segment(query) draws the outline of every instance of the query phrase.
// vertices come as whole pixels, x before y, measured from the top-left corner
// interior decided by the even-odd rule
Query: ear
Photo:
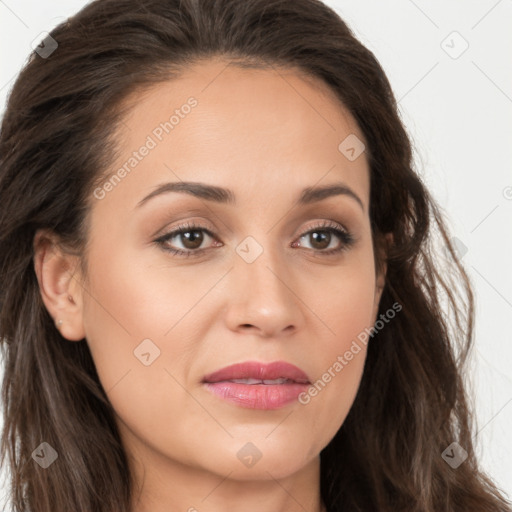
[[[393,241],[393,233],[387,233],[383,238],[383,242],[377,249],[379,252],[379,257],[382,262],[381,270],[380,268],[379,271],[376,275],[376,280],[374,301],[373,316],[376,320],[380,301],[386,282],[387,266],[387,260],[388,248],[392,245]]]
[[[47,230],[38,230],[34,237],[34,267],[37,278],[42,299],[48,312],[53,318],[62,336],[71,341],[81,341],[85,336],[83,321],[83,291],[80,273],[78,269],[79,257],[63,252],[55,234]]]

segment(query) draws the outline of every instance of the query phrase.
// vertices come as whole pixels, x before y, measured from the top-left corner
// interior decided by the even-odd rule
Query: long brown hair
[[[378,313],[389,310],[396,301],[403,306],[399,315],[369,341],[366,364],[356,399],[342,427],[321,453],[321,495],[329,511],[506,512],[510,505],[479,467],[473,449],[474,416],[469,407],[465,368],[473,337],[473,297],[469,280],[452,245],[440,211],[413,168],[411,144],[397,112],[397,104],[387,78],[374,55],[360,43],[336,13],[318,0],[96,0],[51,31],[46,49],[54,49],[50,55],[32,53],[11,90],[0,132],[0,339],[5,368],[2,392],[4,420],[0,451],[9,468],[12,510],[27,512],[130,512],[134,485],[114,419],[114,411],[99,380],[86,342],[64,342],[43,304],[33,264],[35,231],[44,227],[58,235],[66,248],[82,256],[85,271],[89,213],[93,189],[101,182],[116,154],[116,130],[123,117],[122,100],[148,85],[177,78],[189,64],[219,55],[235,66],[296,68],[327,83],[358,123],[366,139],[370,171],[370,216],[377,266],[387,259],[387,280]],[[45,442],[55,450],[59,459],[46,470],[34,461],[33,453]],[[455,469],[441,454],[455,442],[467,452],[467,458]],[[392,233],[394,242],[385,255],[381,249],[385,233]],[[434,246],[437,238],[446,251]]]

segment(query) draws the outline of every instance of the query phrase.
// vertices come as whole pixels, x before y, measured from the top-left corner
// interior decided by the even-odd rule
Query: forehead
[[[136,120],[156,108],[163,117],[167,108],[171,110],[184,103],[189,96],[194,96],[203,107],[221,107],[226,114],[234,114],[242,108],[247,111],[255,106],[254,113],[263,108],[272,108],[274,116],[284,116],[292,110],[296,115],[305,118],[316,117],[315,121],[332,130],[337,130],[341,123],[349,127],[363,137],[356,122],[331,87],[318,77],[312,76],[301,69],[293,66],[285,67],[270,65],[264,67],[248,66],[219,58],[214,58],[198,62],[186,68],[174,79],[137,89],[122,102],[123,110],[128,112],[126,122],[130,119]],[[246,118],[247,125],[253,119]],[[269,113],[263,110],[262,115]]]
[[[120,147],[119,157],[108,171],[107,178],[124,165],[130,176],[121,183],[125,198],[134,205],[143,194],[162,181],[193,180],[237,188],[237,184],[252,188],[264,182],[268,189],[291,191],[290,186],[295,183],[303,188],[324,179],[332,182],[336,177],[350,181],[362,197],[368,194],[369,181],[366,156],[364,152],[356,159],[347,158],[345,141],[355,141],[365,145],[364,136],[351,115],[327,84],[296,69],[274,67],[259,69],[237,67],[228,61],[210,60],[188,67],[179,78],[157,84],[129,96],[122,106],[126,114],[116,136]],[[129,169],[126,164],[137,150],[145,145],[153,147]]]

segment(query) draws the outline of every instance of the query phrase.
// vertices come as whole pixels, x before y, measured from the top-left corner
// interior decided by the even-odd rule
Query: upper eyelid
[[[178,234],[188,229],[192,231],[197,230],[203,230],[211,236],[215,236],[213,232],[217,229],[201,224],[200,222],[186,221],[170,229],[162,232],[158,237],[167,236],[171,234]],[[330,220],[321,220],[305,230],[299,232],[303,234],[308,233],[313,229],[332,228],[339,229],[347,233],[352,232],[342,224],[336,221]]]

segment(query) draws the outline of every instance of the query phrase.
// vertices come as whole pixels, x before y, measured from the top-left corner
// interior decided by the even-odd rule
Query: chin
[[[297,440],[298,446],[285,443],[277,437],[271,443],[269,439],[255,439],[254,442],[248,441],[241,442],[237,441],[232,449],[226,452],[225,456],[214,457],[214,467],[216,472],[226,475],[230,473],[230,479],[243,481],[252,480],[268,480],[285,478],[295,473],[314,461],[315,456],[310,457],[303,440]]]

